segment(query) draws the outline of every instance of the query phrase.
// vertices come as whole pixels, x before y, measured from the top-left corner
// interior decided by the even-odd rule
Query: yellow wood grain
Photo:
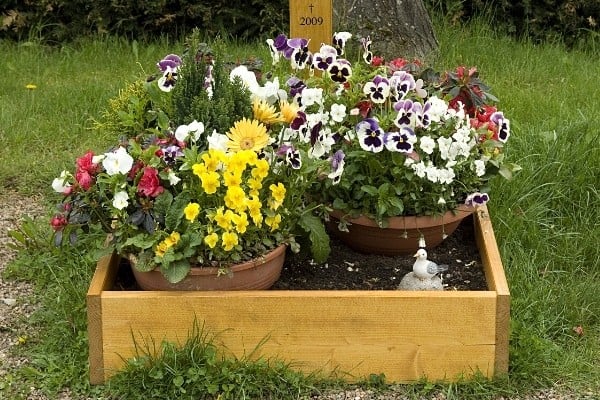
[[[296,38],[300,37],[310,39],[309,48],[312,52],[317,52],[322,44],[331,44],[333,24],[332,0],[290,0],[289,4],[290,14],[290,38]]]
[[[257,344],[267,338],[258,353],[268,357],[278,356],[305,370],[339,371],[348,373],[350,379],[383,372],[390,381],[404,382],[417,380],[425,376],[433,380],[455,380],[461,375],[468,376],[478,371],[489,377],[507,371],[508,357],[509,292],[490,222],[485,209],[474,216],[475,232],[489,287],[487,291],[412,292],[408,291],[276,291],[168,292],[116,291],[108,289],[116,273],[119,257],[105,258],[100,262],[88,293],[88,312],[90,339],[90,376],[93,383],[101,383],[123,365],[123,358],[133,356],[133,338],[184,342],[196,319],[211,334],[218,334],[217,342],[237,356],[251,353]]]
[[[509,354],[510,312],[510,293],[492,224],[489,215],[487,207],[483,207],[474,214],[476,240],[480,253],[489,288],[495,291],[497,296],[496,325],[496,342],[495,375],[508,374]]]

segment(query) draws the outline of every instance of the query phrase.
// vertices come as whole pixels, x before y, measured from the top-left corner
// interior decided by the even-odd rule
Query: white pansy
[[[168,176],[169,183],[173,186],[177,185],[181,180],[173,171],[169,171]]]
[[[235,78],[239,78],[244,87],[248,89],[252,93],[254,93],[260,85],[259,85],[255,74],[251,71],[249,71],[247,67],[243,65],[240,65],[232,70],[230,73],[230,80],[233,82]]]
[[[427,136],[424,136],[420,138],[420,147],[424,152],[428,154],[432,154],[434,149],[435,149],[435,142],[431,137]]]
[[[444,184],[450,184],[454,181],[455,175],[455,171],[451,168],[443,168],[438,170],[437,175],[438,182]]]
[[[302,105],[305,107],[309,107],[315,104],[322,104],[323,100],[323,88],[305,88],[302,92]]]
[[[71,177],[71,175],[68,171],[64,170],[63,170],[58,178],[55,178],[52,182],[52,189],[59,193],[64,193],[71,187],[70,183],[66,182],[67,179]]]
[[[121,210],[127,207],[128,203],[129,197],[126,191],[120,191],[116,193],[115,193],[112,204],[116,209]]]
[[[127,174],[131,169],[133,165],[133,158],[129,155],[124,147],[120,147],[114,151],[109,153],[105,153],[105,157],[102,162],[103,167],[108,175]]]
[[[482,160],[475,160],[474,162],[476,175],[480,177],[484,175],[486,170],[485,166],[485,162]]]
[[[199,139],[202,133],[204,133],[205,128],[203,123],[195,120],[188,125],[181,125],[176,129],[175,134],[176,139],[181,142],[186,141],[190,136],[195,142]]]
[[[222,150],[220,151],[226,152],[228,147],[227,144],[229,139],[227,135],[218,133],[216,130],[213,130],[213,133],[207,137],[208,145],[208,149]]]
[[[340,123],[343,121],[346,116],[346,106],[343,104],[332,104],[330,112],[331,119],[336,122]]]
[[[417,176],[421,178],[424,178],[426,174],[426,168],[425,164],[421,161],[419,163],[415,163],[411,165],[411,167]]]
[[[268,45],[271,53],[272,59],[272,65],[277,65],[279,62],[280,58],[280,54],[274,44],[274,40],[269,38],[269,39],[265,40]]]
[[[278,102],[283,101],[287,101],[287,92],[283,89],[280,88],[279,80],[276,76],[272,81],[267,81],[264,86],[258,86],[253,89],[250,89],[252,94],[252,99],[257,99],[272,105]]]

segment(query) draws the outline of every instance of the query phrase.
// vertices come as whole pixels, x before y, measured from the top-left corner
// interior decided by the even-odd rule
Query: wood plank
[[[110,289],[115,279],[118,270],[117,266],[119,257],[113,254],[101,258],[98,263],[96,269],[86,296],[88,327],[89,353],[90,375],[90,384],[99,384],[103,382],[105,378],[104,371],[102,367],[105,362],[103,348],[103,320],[101,296],[104,291]]]
[[[418,296],[399,296],[400,292],[391,291],[375,297],[366,296],[352,297],[347,295],[323,297],[315,290],[313,294],[273,290],[268,297],[256,292],[246,292],[243,296],[232,292],[178,296],[164,295],[129,297],[125,303],[122,297],[112,292],[103,296],[102,310],[112,317],[104,325],[104,348],[106,368],[114,368],[122,362],[121,356],[130,357],[132,352],[123,353],[123,349],[133,349],[132,333],[147,335],[159,342],[164,339],[181,342],[196,318],[214,333],[221,332],[222,344],[238,357],[249,352],[269,334],[269,339],[260,350],[267,356],[279,355],[288,360],[303,360],[307,369],[322,368],[329,372],[337,367],[361,375],[376,372],[383,367],[389,379],[403,381],[418,379],[424,374],[434,380],[479,369],[488,376],[493,373],[496,300],[491,292],[485,296],[452,298],[445,296],[432,297],[426,301]],[[163,324],[156,324],[156,316],[167,318]]]
[[[496,342],[495,371],[496,375],[508,374],[509,358],[510,312],[510,293],[501,258],[499,252],[492,224],[489,215],[487,207],[483,207],[474,214],[476,241],[479,247],[485,274],[491,290],[495,291],[497,295],[496,326]]]
[[[322,44],[331,44],[332,38],[333,21],[332,0],[289,0],[290,18],[290,38],[296,38],[300,37],[310,39],[309,46],[310,51],[317,52]]]

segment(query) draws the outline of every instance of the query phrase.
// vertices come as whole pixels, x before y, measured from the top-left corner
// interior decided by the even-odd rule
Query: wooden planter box
[[[231,352],[239,356],[250,353],[264,338],[269,338],[260,348],[260,355],[279,357],[306,371],[320,370],[326,372],[335,370],[349,373],[349,379],[357,379],[373,374],[384,373],[388,381],[407,382],[422,379],[452,381],[470,376],[477,372],[489,377],[508,372],[508,354],[510,294],[487,211],[485,207],[473,215],[475,234],[488,285],[487,291],[410,292],[406,291],[294,291],[272,290],[262,291],[168,292],[112,290],[119,265],[119,256],[107,256],[99,261],[87,295],[90,369],[91,384],[101,384],[123,366],[124,360],[134,355],[133,337],[184,343],[196,319]]]

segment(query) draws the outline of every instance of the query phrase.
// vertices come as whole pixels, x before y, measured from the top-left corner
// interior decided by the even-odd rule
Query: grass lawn
[[[439,389],[450,399],[480,399],[550,387],[577,392],[591,391],[600,394],[600,257],[598,242],[600,235],[600,89],[600,53],[596,51],[567,51],[559,45],[522,43],[489,32],[482,23],[459,29],[440,23],[435,26],[440,43],[439,67],[451,68],[457,65],[477,66],[484,81],[490,84],[513,128],[506,155],[524,169],[511,181],[496,180],[489,205],[512,295],[512,317],[509,377],[492,382],[482,381],[451,385],[417,384],[401,389],[414,397]],[[0,184],[4,188],[45,195],[49,204],[58,200],[49,187],[51,181],[88,148],[101,152],[115,139],[98,135],[90,129],[109,98],[116,96],[125,83],[155,72],[155,63],[167,53],[181,51],[181,43],[134,44],[112,38],[68,44],[52,49],[36,43],[0,43],[0,69],[6,74],[0,86]],[[128,386],[135,387],[140,398],[161,398],[169,389],[148,381],[140,383],[135,372],[109,386],[91,388],[87,382],[87,348],[85,310],[85,292],[95,263],[93,254],[86,253],[85,246],[57,251],[48,241],[49,229],[44,220],[26,225],[37,240],[21,252],[21,257],[9,267],[4,279],[28,279],[40,288],[36,299],[43,305],[33,318],[30,343],[18,349],[32,359],[32,364],[7,374],[5,383],[0,383],[0,398],[25,398],[30,386],[42,388],[52,398],[64,385],[81,394],[97,397],[126,392]],[[318,382],[285,371],[245,365],[243,372],[228,364],[219,374],[210,376],[211,381],[220,381],[234,369],[254,385],[276,387],[280,396],[305,393]],[[191,364],[165,363],[154,373],[185,373]],[[231,45],[235,54],[253,55],[252,46]],[[209,361],[213,355],[209,349],[202,354]],[[579,336],[573,328],[582,326],[584,334]]]

